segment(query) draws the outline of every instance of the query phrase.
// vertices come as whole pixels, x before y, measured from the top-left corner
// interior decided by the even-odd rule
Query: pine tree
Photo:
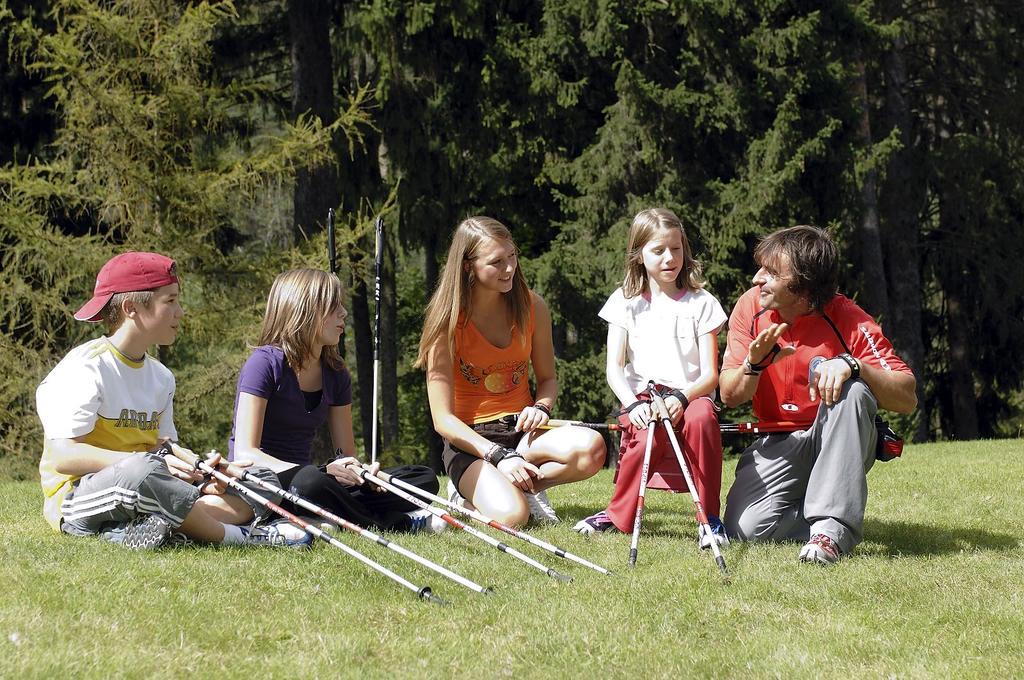
[[[187,312],[184,337],[160,356],[178,375],[176,420],[186,444],[222,448],[229,428],[234,379],[246,353],[245,340],[252,338],[271,277],[286,266],[323,259],[322,240],[292,249],[253,244],[241,251],[231,234],[253,233],[259,216],[247,211],[268,187],[293,178],[296,171],[329,161],[331,135],[354,128],[365,118],[358,105],[327,125],[307,115],[273,130],[260,128],[250,112],[262,91],[213,81],[210,48],[219,28],[236,17],[232,3],[185,5],[170,0],[107,2],[63,2],[54,9],[52,32],[30,20],[5,25],[34,72],[48,84],[48,96],[60,118],[50,161],[7,165],[0,173],[0,239],[5,245],[0,283],[0,321],[5,345],[0,370],[17,377],[2,393],[3,455],[17,457],[24,475],[42,436],[32,415],[34,387],[70,346],[97,332],[96,328],[70,322],[70,313],[89,296],[98,267],[114,253],[130,249],[163,251],[178,260]]]

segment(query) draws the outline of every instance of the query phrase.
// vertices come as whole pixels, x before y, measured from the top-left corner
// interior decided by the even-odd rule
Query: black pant
[[[346,487],[319,467],[308,465],[294,467],[278,474],[281,486],[309,501],[361,527],[378,530],[407,531],[411,525],[411,519],[404,513],[417,509],[415,505],[388,492],[377,492],[370,481],[358,487]],[[408,465],[384,470],[394,477],[433,494],[438,493],[439,485],[436,475],[429,467],[417,465]],[[309,515],[309,511],[285,501],[282,506],[297,514]]]

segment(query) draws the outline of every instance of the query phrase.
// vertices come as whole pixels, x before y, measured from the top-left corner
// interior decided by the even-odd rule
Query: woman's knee
[[[307,465],[302,468],[293,476],[289,491],[301,496],[317,496],[326,489],[329,484],[334,481],[332,477],[313,465]]]
[[[509,494],[495,494],[490,496],[483,502],[477,502],[482,499],[472,500],[473,504],[490,518],[507,525],[514,527],[525,526],[530,518],[530,510],[522,494],[517,491]]]
[[[531,516],[528,507],[524,504],[523,508],[511,509],[505,512],[497,512],[490,517],[501,523],[514,528],[520,528],[526,526]]]
[[[577,468],[588,477],[597,473],[604,465],[607,454],[607,446],[603,437],[593,430],[589,430],[586,438],[582,440],[576,456]]]
[[[530,518],[530,511],[522,492],[503,477],[494,468],[478,470],[479,476],[475,478],[463,476],[463,481],[473,485],[468,498],[473,505],[490,518],[511,526],[524,526]]]

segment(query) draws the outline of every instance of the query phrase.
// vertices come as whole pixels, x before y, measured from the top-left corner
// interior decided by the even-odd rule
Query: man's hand
[[[772,324],[772,325],[759,333],[749,346],[747,359],[750,364],[755,366],[760,364],[766,360],[776,344],[789,327],[787,323]],[[780,350],[772,361],[774,363],[781,359],[792,355],[795,351],[794,347],[780,345]]]
[[[819,395],[827,406],[831,406],[839,400],[843,385],[852,375],[852,371],[849,365],[841,359],[836,358],[819,362],[809,378],[809,395],[812,402],[816,401]]]
[[[538,468],[521,457],[507,457],[503,459],[498,463],[497,468],[512,484],[521,490],[526,493],[534,493],[534,480],[542,478],[543,476]]]

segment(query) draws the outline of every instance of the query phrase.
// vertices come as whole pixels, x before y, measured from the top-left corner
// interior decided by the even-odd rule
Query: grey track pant
[[[158,514],[176,528],[182,523],[199,496],[198,488],[170,474],[161,454],[139,454],[125,459],[98,472],[85,475],[62,503],[62,531],[75,535],[87,535],[98,534],[117,543],[124,525],[139,515]],[[267,468],[254,467],[249,469],[267,482],[278,484],[277,476]],[[245,496],[240,496],[253,508],[256,518],[267,512]],[[268,492],[260,491],[261,496],[275,500]],[[226,493],[240,495],[229,489]]]
[[[878,403],[866,384],[859,380],[845,382],[839,401],[831,406],[822,404],[810,429],[789,434],[769,434],[758,439],[743,453],[736,471],[736,479],[728,494],[724,522],[729,534],[743,540],[759,541],[782,540],[807,541],[811,535],[821,533],[833,538],[844,553],[848,553],[862,540],[864,515],[867,499],[867,473],[873,465],[877,433],[874,423]]]

